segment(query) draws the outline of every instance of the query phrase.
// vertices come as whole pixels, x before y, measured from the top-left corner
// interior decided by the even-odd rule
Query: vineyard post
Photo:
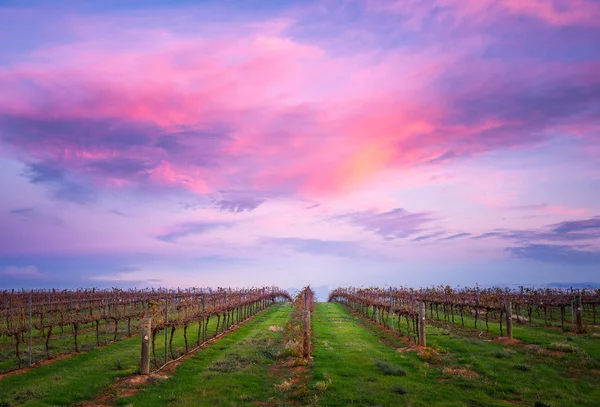
[[[170,298],[166,297],[165,302],[165,328],[164,326],[165,332],[165,340],[164,345],[165,359],[165,364],[167,363],[168,357],[167,347],[168,339],[168,313],[169,315],[168,306],[169,299]]]
[[[390,296],[390,308],[389,313],[391,317],[391,329],[394,330],[394,326],[393,307],[393,300],[392,291],[393,291],[392,287],[389,288]]]
[[[477,328],[477,324],[479,317],[479,313],[480,297],[480,293],[478,284],[476,282],[476,286],[477,298],[476,296],[475,320],[474,327]]]
[[[33,365],[32,364],[32,290],[30,290],[29,297],[29,366]]]
[[[419,346],[426,346],[426,334],[425,323],[426,319],[425,308],[425,303],[420,301],[419,306]]]
[[[576,321],[576,325],[577,333],[582,333],[584,332],[583,323],[582,306],[582,302],[581,293],[578,293],[575,298],[575,305]]]
[[[310,331],[309,333],[310,327],[310,314],[308,302],[308,294],[307,290],[304,290],[304,298],[303,321],[303,357],[308,358],[310,354]]]
[[[512,305],[510,300],[507,300],[505,305],[506,311],[506,321],[507,337],[511,339],[513,338],[512,314]]]
[[[108,321],[109,311],[110,307],[109,302],[110,301],[109,292],[107,291],[106,295],[105,320],[105,344],[108,344]]]
[[[521,309],[521,317],[524,322],[525,318],[525,314],[524,295],[524,287],[522,284],[520,287],[520,300],[521,304],[519,306]]]
[[[571,331],[573,331],[575,326],[575,300],[572,300],[570,306],[571,304]]]
[[[142,339],[141,358],[141,362],[140,373],[143,375],[148,375],[150,371],[150,346],[151,324],[151,317],[147,317],[142,324]]]
[[[12,317],[13,303],[14,287],[11,291],[10,298],[10,309],[9,314],[10,318],[9,319],[9,323],[7,323],[7,325],[10,329],[10,326],[12,326]]]

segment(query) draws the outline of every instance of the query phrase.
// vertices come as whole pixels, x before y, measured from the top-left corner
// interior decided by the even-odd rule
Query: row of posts
[[[426,325],[425,327],[426,319],[426,310],[424,302],[419,302],[418,305],[418,345],[425,347],[426,345]],[[389,288],[390,304],[390,308],[389,312],[393,315],[393,288],[391,287]],[[394,319],[392,316],[391,321],[391,329],[394,330]]]
[[[581,294],[578,294],[572,302],[571,304],[572,320],[575,325],[577,333],[581,333],[585,332],[583,324],[583,310],[581,298]],[[512,309],[512,305],[510,300],[507,300],[505,304],[506,327],[507,329],[507,338],[513,339]]]

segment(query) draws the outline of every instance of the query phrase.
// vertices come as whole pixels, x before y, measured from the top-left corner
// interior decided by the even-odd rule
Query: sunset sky
[[[600,281],[600,0],[533,0],[163,1],[103,0],[98,2],[2,0],[0,12],[0,288],[43,287],[179,286],[328,285],[535,284]]]

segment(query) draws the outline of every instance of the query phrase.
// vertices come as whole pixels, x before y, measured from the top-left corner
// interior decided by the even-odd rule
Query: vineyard
[[[220,288],[216,289],[156,290],[80,290],[74,291],[38,290],[26,292],[0,291],[0,343],[1,347],[0,372],[20,368],[25,364],[29,366],[65,353],[85,351],[139,334],[143,319],[151,320],[151,333],[152,363],[156,368],[200,345],[274,303],[291,299],[288,293],[275,287],[236,290]],[[183,331],[184,347],[180,349],[173,349],[173,339],[178,328]],[[164,347],[157,357],[157,341],[164,335]],[[216,319],[216,326],[213,332],[207,331],[211,318]],[[196,328],[194,334],[188,332],[193,324]]]
[[[406,323],[406,335],[424,345],[424,325],[426,316],[432,319],[455,323],[460,319],[460,324],[465,327],[465,319],[472,320],[474,329],[481,328],[485,323],[485,330],[489,332],[489,320],[499,321],[500,335],[504,337],[504,326],[508,337],[512,338],[512,322],[548,327],[559,326],[562,331],[586,332],[585,324],[597,325],[596,309],[600,302],[600,289],[588,290],[540,289],[522,288],[518,291],[500,288],[471,288],[453,289],[449,285],[422,289],[403,288],[338,288],[332,291],[328,301],[341,302],[388,328],[395,329],[402,333],[403,316]]]
[[[338,288],[330,292],[327,303],[316,303],[314,291],[308,285],[293,296],[279,288],[150,290],[0,291],[0,364],[5,373],[0,375],[0,406],[34,405],[133,406],[174,405],[361,406],[433,405],[464,406],[597,406],[600,399],[600,327],[596,315],[600,297],[600,290],[518,289],[441,286],[417,289],[405,287]]]

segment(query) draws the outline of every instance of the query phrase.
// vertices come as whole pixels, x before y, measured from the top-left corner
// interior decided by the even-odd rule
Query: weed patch
[[[45,395],[44,393],[37,389],[31,388],[27,388],[20,390],[15,396],[14,400],[19,403],[24,403],[30,400],[43,398]]]
[[[492,353],[492,356],[498,359],[502,359],[509,358],[513,355],[509,352],[504,350],[500,350]]]
[[[379,360],[375,362],[376,367],[378,367],[381,372],[386,375],[399,376],[406,376],[406,372],[402,367],[390,364],[390,363],[383,361]]]
[[[392,386],[392,392],[400,395],[404,395],[409,393],[409,392],[405,387],[400,384],[396,384]]]
[[[443,375],[449,377],[459,377],[465,379],[470,379],[479,377],[479,374],[473,370],[469,367],[445,367],[442,372]]]
[[[288,392],[292,387],[293,386],[292,382],[288,380],[284,380],[283,382],[274,385],[274,387],[280,392]]]
[[[554,343],[549,344],[548,349],[552,351],[568,353],[575,353],[579,351],[579,350],[576,345],[564,342],[554,342]]]
[[[232,354],[226,359],[214,362],[208,369],[209,370],[218,372],[223,373],[230,373],[244,369],[248,367],[252,364],[257,362],[256,359],[249,357],[244,357],[234,354]]]
[[[425,362],[432,364],[442,364],[444,360],[443,359],[441,355],[435,350],[431,348],[425,348],[420,352],[418,354],[420,359]]]

